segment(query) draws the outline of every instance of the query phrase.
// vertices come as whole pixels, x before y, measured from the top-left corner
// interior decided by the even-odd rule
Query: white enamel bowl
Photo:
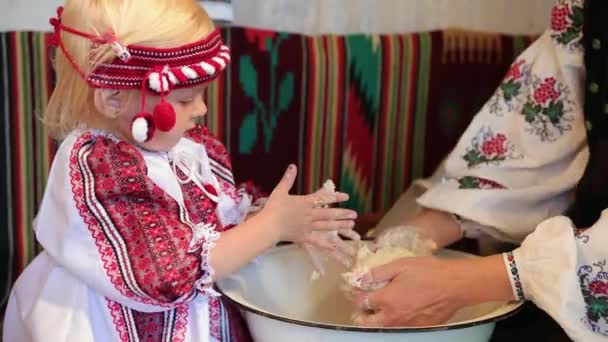
[[[444,325],[415,328],[365,328],[353,326],[350,322],[352,307],[340,291],[342,266],[327,257],[324,262],[328,274],[315,281],[311,280],[312,269],[303,251],[291,245],[274,248],[235,274],[219,282],[218,287],[223,294],[240,308],[244,315],[255,342],[389,342],[398,341],[417,342],[436,341],[465,342],[482,342],[490,339],[497,321],[509,317],[517,312],[522,304],[516,303],[489,303],[464,309]],[[472,257],[471,255],[453,251],[445,250],[438,256],[450,258]]]

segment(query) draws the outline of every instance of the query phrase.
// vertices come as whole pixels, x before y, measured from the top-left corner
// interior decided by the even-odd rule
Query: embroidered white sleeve
[[[547,312],[561,325],[571,338],[577,341],[605,341],[608,337],[608,248],[608,211],[604,211],[600,220],[586,231],[576,231],[569,219],[565,217],[557,217],[545,221],[538,226],[535,232],[525,239],[521,247],[505,257],[511,275],[518,274],[521,286],[519,290],[514,286],[516,293],[521,294]],[[513,285],[518,281],[513,277]]]
[[[521,242],[537,224],[549,217],[561,214],[570,204],[572,191],[582,175],[588,156],[580,93],[584,71],[582,63],[582,52],[565,48],[558,44],[552,31],[548,31],[516,59],[495,93],[476,116],[444,163],[445,168],[440,181],[435,181],[417,201],[421,206],[456,214],[477,224],[462,226],[468,236],[477,230],[505,241]],[[548,112],[556,115],[550,118]]]

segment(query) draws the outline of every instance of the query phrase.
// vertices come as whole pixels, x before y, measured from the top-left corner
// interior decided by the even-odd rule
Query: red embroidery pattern
[[[215,206],[194,184],[183,185],[185,203],[188,213],[184,213],[177,203],[146,177],[147,170],[142,157],[136,149],[125,143],[117,143],[105,137],[86,134],[79,138],[72,150],[70,172],[74,200],[94,239],[103,261],[105,272],[121,294],[142,302],[167,307],[166,301],[173,301],[181,295],[192,293],[185,301],[195,295],[192,288],[195,279],[200,279],[199,256],[186,253],[192,234],[190,226],[183,223],[187,214],[195,222],[216,223]],[[188,309],[186,304],[176,309],[157,314],[139,313],[108,300],[114,324],[122,341],[136,340],[136,334],[142,341],[156,341],[171,332],[171,341],[184,341],[186,336]],[[230,327],[223,317],[236,315],[230,312],[224,314],[219,298],[209,298],[210,334],[219,341]],[[229,182],[223,182],[223,187],[229,187]],[[235,186],[230,186],[231,190],[236,194]]]
[[[174,311],[174,320],[173,339],[170,340],[180,342],[185,341],[188,322],[188,315],[189,313],[187,305],[179,305]]]
[[[574,112],[573,101],[570,96],[571,92],[567,85],[552,77],[541,78],[533,75],[531,85],[534,90],[532,94],[529,94],[525,103],[522,108],[521,113],[525,121],[529,126],[526,131],[539,137],[542,142],[550,142],[555,141],[566,132],[572,129],[571,123],[574,119]]]
[[[122,310],[122,306],[116,302],[106,298],[108,308],[111,314],[113,321],[113,323],[119,336],[121,342],[127,342],[136,340],[133,338],[134,330],[128,329],[127,320]]]
[[[471,141],[470,146],[466,149],[465,153],[461,158],[466,161],[469,168],[477,166],[481,164],[498,165],[508,159],[519,159],[523,156],[516,152],[514,144],[510,142],[505,134],[501,133],[496,133],[491,127],[482,127]]]
[[[247,326],[243,318],[240,314],[238,309],[231,303],[227,301],[222,301],[222,305],[223,309],[226,313],[229,320],[226,324],[229,326],[230,341],[235,342],[251,342],[253,341]]]
[[[508,264],[510,279],[513,290],[517,300],[521,301],[525,300],[525,298],[522,286],[520,279],[519,272],[513,253],[512,252],[504,253],[507,260]]]
[[[551,13],[551,35],[557,43],[573,51],[581,48],[581,39],[583,34],[584,16],[583,1],[579,0],[558,0]]]
[[[160,342],[164,341],[181,342],[185,341],[188,319],[188,305],[181,305],[172,310],[155,313],[144,313],[133,310],[107,298],[108,307],[113,318],[113,322],[119,335],[121,342],[139,341],[152,342]]]
[[[217,206],[217,204],[209,199],[201,189],[193,182],[189,182],[186,184],[180,184],[184,200],[184,204],[188,211],[191,221],[195,224],[201,223],[210,224],[216,224],[218,220],[215,213]],[[186,175],[179,169],[177,169],[178,177],[185,179]]]
[[[582,320],[595,332],[608,337],[608,260],[604,259],[596,262],[580,266],[578,271],[579,283],[586,306],[586,317]]]
[[[97,245],[107,275],[118,290],[125,296],[144,303],[162,306],[175,301],[186,301],[195,296],[194,283],[201,275],[199,255],[187,253],[192,233],[190,226],[184,223],[185,214],[176,202],[146,176],[147,170],[142,157],[134,147],[122,142],[116,143],[107,137],[85,134],[78,139],[71,153],[70,170],[72,189],[77,207]]]
[[[205,126],[197,126],[196,128],[187,132],[187,138],[197,143],[204,145],[210,161],[212,171],[218,179],[222,192],[228,195],[237,201],[241,199],[245,192],[253,196],[254,201],[265,195],[250,182],[236,188],[232,172],[232,168],[229,156],[223,144],[209,132]],[[245,324],[237,310],[225,310],[220,298],[210,296],[209,306],[210,335],[219,341],[224,341],[224,332],[228,330],[231,335],[231,341],[238,342],[244,342],[251,341]],[[184,197],[184,201],[192,220],[196,223],[216,222],[216,231],[223,231],[232,227],[222,227],[215,214],[216,204],[211,202],[207,205],[201,203],[200,199],[206,197],[201,189],[192,182],[181,186]]]
[[[137,328],[138,336],[140,341],[153,342],[159,342],[166,341],[163,337],[166,333],[171,331],[165,323],[166,312],[146,313],[139,312],[132,310],[133,319]]]
[[[512,64],[504,79],[488,103],[490,114],[501,117],[507,113],[519,110],[523,100],[521,96],[525,91],[530,82],[531,66],[525,59],[519,59]]]
[[[209,297],[209,311],[210,331],[210,335],[214,338],[219,341],[223,341],[222,335],[223,323],[221,318],[222,316],[220,299],[217,297]]]
[[[266,198],[270,195],[264,192],[251,181],[248,181],[243,183],[239,184],[238,189],[239,191],[243,190],[244,191],[251,196],[252,196],[252,203],[255,203],[261,199]]]

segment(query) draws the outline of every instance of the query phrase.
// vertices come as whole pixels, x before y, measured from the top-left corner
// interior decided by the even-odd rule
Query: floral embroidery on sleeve
[[[573,103],[569,96],[570,92],[568,86],[558,81],[553,77],[540,78],[534,75],[533,86],[534,91],[529,96],[521,111],[525,121],[530,127],[526,128],[528,132],[539,137],[542,142],[551,142],[557,140],[563,133],[572,129],[571,122],[575,119],[572,114],[573,108]]]
[[[552,38],[560,45],[571,51],[582,49],[581,43],[583,23],[584,23],[584,13],[581,0],[559,0],[557,4],[553,7],[551,15],[551,24]]]
[[[583,243],[585,244],[589,242],[590,238],[590,236],[584,233],[588,230],[585,228],[578,228],[580,229],[576,229],[574,233],[575,233],[575,237]]]
[[[489,113],[501,117],[510,112],[517,110],[518,106],[521,106],[522,100],[520,96],[529,82],[530,77],[531,67],[524,59],[519,59],[512,64],[504,79],[492,97],[489,102]]]
[[[482,164],[490,164],[497,165],[509,158],[514,159],[518,159],[522,157],[521,154],[516,153],[514,145],[510,142],[508,140],[505,134],[500,133],[496,133],[489,127],[482,127],[475,137],[473,139],[470,146],[466,150],[462,158],[466,161],[469,168]]]
[[[506,264],[513,293],[514,297],[518,300],[521,301],[525,300],[522,284],[520,278],[519,272],[515,258],[512,252],[508,252],[503,254],[503,260]]]
[[[465,176],[458,179],[459,185],[459,189],[476,189],[487,190],[506,189],[506,187],[494,181],[478,177],[472,176]]]
[[[607,260],[603,260],[590,265],[584,265],[579,268],[578,275],[582,293],[586,304],[587,312],[584,321],[595,332],[608,336],[608,271],[606,267]]]

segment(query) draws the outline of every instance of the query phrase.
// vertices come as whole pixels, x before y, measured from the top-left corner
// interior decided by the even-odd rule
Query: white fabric
[[[178,183],[185,184],[191,181],[195,183],[208,197],[218,204],[217,213],[220,220],[223,226],[237,225],[243,221],[247,214],[251,211],[252,199],[250,195],[246,193],[241,194],[238,201],[221,191],[217,196],[208,192],[203,184],[211,184],[216,189],[222,189],[217,178],[212,172],[210,160],[204,148],[197,148],[195,143],[185,139],[181,144],[177,146],[169,153],[169,157],[173,162],[173,168],[174,174],[177,174],[176,169],[178,168],[188,177],[184,179],[177,177]],[[193,149],[197,154],[192,154]]]
[[[46,191],[35,224],[36,238],[45,249],[25,270],[14,285],[9,302],[3,329],[4,341],[18,342],[41,341],[66,342],[111,341],[120,340],[108,306],[107,298],[140,312],[161,312],[180,305],[187,305],[188,317],[185,341],[212,341],[209,331],[209,298],[201,291],[195,297],[179,298],[173,303],[164,303],[160,307],[153,302],[145,303],[123,295],[111,282],[104,269],[96,245],[74,203],[70,174],[70,154],[76,141],[84,132],[80,131],[69,135],[60,146],[51,169]],[[140,150],[148,169],[148,177],[182,206],[184,201],[180,185],[173,172],[166,154]],[[205,147],[183,138],[174,149],[195,155],[205,151]],[[211,232],[203,234],[209,239]]]
[[[573,340],[587,342],[608,340],[608,211],[604,211],[599,221],[589,229],[575,235],[575,229],[569,219],[565,217],[552,218],[539,225],[534,233],[529,236],[518,249],[513,252],[519,273],[525,297],[550,314],[564,329]],[[603,302],[603,313],[595,323],[588,315],[593,300],[596,311]],[[587,290],[589,294],[585,299],[583,295]]]
[[[241,26],[249,26],[275,30],[311,34],[333,33],[337,34],[356,33],[395,33],[416,32],[449,28],[459,28],[492,32],[499,32],[517,34],[539,34],[548,26],[548,16],[553,0],[376,0],[234,0],[234,24]]]

